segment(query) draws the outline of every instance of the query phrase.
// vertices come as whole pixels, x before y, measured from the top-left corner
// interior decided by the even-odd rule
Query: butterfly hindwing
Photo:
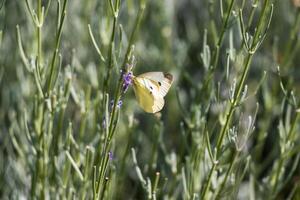
[[[150,113],[154,113],[158,112],[163,108],[164,104],[164,100],[162,95],[160,94],[158,85],[154,82],[146,77],[142,77],[138,76],[139,77],[134,77],[133,82],[133,86],[136,97],[139,104],[143,110]]]

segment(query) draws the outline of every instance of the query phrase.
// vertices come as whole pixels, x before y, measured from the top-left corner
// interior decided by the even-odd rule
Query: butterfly
[[[157,113],[163,108],[164,104],[164,97],[168,92],[170,88],[173,81],[173,77],[172,75],[168,73],[158,72],[149,72],[137,76],[133,76],[132,82],[135,95],[139,105],[145,112],[152,113]]]

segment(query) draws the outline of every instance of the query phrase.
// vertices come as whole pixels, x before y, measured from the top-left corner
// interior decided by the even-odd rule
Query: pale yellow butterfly
[[[170,88],[173,81],[173,77],[172,75],[168,73],[158,72],[150,72],[135,76],[133,78],[133,86],[136,98],[137,98],[138,103],[143,110],[149,113],[156,113],[160,111],[163,107],[164,105],[164,96],[166,95]]]

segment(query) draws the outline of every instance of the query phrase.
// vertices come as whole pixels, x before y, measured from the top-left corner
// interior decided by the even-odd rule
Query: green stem
[[[216,200],[221,198],[221,196],[220,196],[224,188],[226,183],[227,183],[227,180],[233,168],[235,161],[238,156],[239,152],[235,151],[234,152],[233,158],[232,158],[228,169],[224,178],[218,191],[215,200],[216,198]]]
[[[41,186],[42,184],[41,191],[40,195],[41,194],[40,198],[45,200],[46,180],[46,174],[45,176],[46,170],[45,171],[46,163],[46,144],[45,146],[46,140],[46,131],[44,130],[45,116],[44,117],[46,108],[45,110],[46,105],[43,101],[41,104],[42,107],[42,111],[40,116],[42,119],[40,122],[40,128],[39,146],[39,150],[40,152],[38,157],[37,160],[39,166],[38,168],[38,172],[37,176],[41,178]],[[37,30],[37,65],[36,69],[38,76],[42,65],[42,13],[42,4],[41,0],[38,0],[37,7],[37,15],[38,19]],[[41,158],[41,163],[40,161]]]
[[[278,182],[280,174],[283,164],[283,159],[280,159],[278,165],[275,176],[275,182],[273,187],[272,192],[270,195],[271,200],[276,194],[277,186],[278,186]]]
[[[263,21],[266,11],[269,0],[265,0],[265,3],[263,8],[262,13],[260,16],[257,30],[255,33],[253,41],[251,46],[251,50],[249,51],[246,59],[245,66],[243,71],[242,76],[238,84],[238,88],[237,91],[234,96],[232,103],[231,102],[229,112],[227,115],[225,124],[222,128],[221,130],[221,134],[219,134],[219,136],[217,144],[217,152],[219,153],[226,132],[229,125],[231,121],[232,115],[234,111],[234,108],[237,106],[240,99],[240,96],[244,87],[246,78],[247,77],[251,62],[254,55],[254,51],[256,47],[256,45],[260,35],[260,30],[262,29]]]
[[[240,95],[244,86],[244,83],[249,70],[252,58],[254,54],[250,53],[249,53],[247,57],[246,62],[242,76],[239,82],[238,87],[237,93],[236,93],[232,103],[231,102],[229,112],[227,115],[226,119],[225,124],[222,128],[217,141],[217,150],[218,154],[220,152],[224,137],[225,137],[227,130],[231,122],[231,119],[234,112],[234,110],[238,103]]]
[[[226,31],[228,27],[229,22],[229,18],[230,18],[235,0],[231,0],[230,4],[228,8],[227,13],[225,20],[223,20],[221,32],[219,36],[218,40],[215,46],[214,52],[212,58],[211,67],[208,73],[207,77],[204,81],[203,87],[202,90],[206,90],[210,81],[212,78],[217,65],[219,59],[220,49],[223,43],[224,38]]]
[[[206,195],[210,187],[210,186],[212,175],[216,168],[217,164],[218,163],[214,162],[210,171],[209,174],[205,188],[203,193],[202,194],[202,198],[200,199],[206,199]]]
[[[299,119],[300,115],[300,113],[298,112],[296,112],[296,115],[294,119],[291,127],[288,134],[287,141],[293,140],[292,136],[294,135],[292,134],[296,132],[294,131],[296,127],[296,125],[299,125],[297,123]]]
[[[216,162],[219,159],[222,145],[225,136],[227,132],[229,126],[231,122],[235,107],[237,106],[240,100],[240,96],[244,87],[246,78],[250,67],[250,65],[256,49],[256,45],[260,35],[263,24],[267,9],[267,7],[269,0],[265,0],[264,4],[259,20],[258,24],[251,47],[250,51],[248,51],[248,54],[246,60],[244,69],[241,77],[238,83],[238,87],[230,104],[230,106],[228,114],[227,114],[225,123],[220,132],[218,135],[219,136],[217,142],[216,153],[217,157]],[[211,175],[216,167],[214,163],[209,173],[210,175],[208,178],[206,187],[210,186],[211,179]],[[207,187],[204,191],[203,197],[205,197],[208,189]]]
[[[113,13],[114,18],[113,19],[113,25],[112,32],[110,40],[109,50],[108,55],[108,68],[106,76],[104,80],[103,87],[103,95],[104,97],[107,92],[108,87],[111,74],[111,73],[113,66],[113,59],[114,43],[116,31],[116,25],[117,21],[118,13]],[[119,12],[115,10],[118,10],[118,4],[116,1],[115,6],[112,12]],[[112,3],[111,0],[107,0],[111,3]]]
[[[235,0],[231,0],[231,2],[228,9],[226,18],[222,25],[221,33],[219,37],[219,39],[216,45],[214,54],[213,55],[213,61],[212,65],[213,63],[212,69],[214,70],[216,68],[217,62],[219,58],[219,53],[221,46],[223,42],[225,33],[228,27],[229,19],[230,18],[234,3],[235,3]]]
[[[292,29],[290,33],[289,39],[287,43],[287,45],[284,52],[285,52],[283,57],[282,66],[288,66],[289,63],[292,58],[290,57],[294,54],[290,53],[293,51],[293,45],[297,44],[296,43],[295,40],[296,40],[299,28],[300,22],[300,8],[298,8],[297,11],[296,19],[295,20]],[[295,49],[298,46],[294,46]]]
[[[37,38],[38,42],[37,47],[38,50],[37,55],[37,61],[38,67],[37,65],[38,71],[40,71],[42,64],[42,21],[41,23],[42,17],[42,9],[41,0],[38,0],[38,6],[37,8],[38,12],[38,16],[39,26],[37,28]]]
[[[254,0],[256,1],[252,3],[251,12],[250,10],[250,15],[246,29],[246,30],[250,30],[248,29],[250,28],[253,21],[254,16],[256,8],[257,8],[258,0]]]
[[[38,173],[38,177],[41,177],[41,182],[42,186],[41,191],[41,199],[45,199],[46,178],[45,173],[46,173],[45,169],[46,163],[45,156],[46,158],[46,151],[45,147],[46,133],[44,129],[45,120],[46,104],[45,102],[41,102],[43,103],[39,106],[42,106],[42,112],[40,117],[42,118],[40,124],[40,131],[41,129],[39,140],[39,149],[40,153],[37,159],[37,160],[39,167]],[[40,161],[41,158],[41,163]]]
[[[30,193],[31,195],[31,199],[34,199],[36,195],[36,189],[38,180],[39,166],[39,161],[38,163],[39,159],[40,155],[39,156],[40,152],[39,147],[37,150],[37,155],[35,163],[35,170],[33,172],[31,183],[31,189]]]
[[[138,15],[135,22],[135,27],[134,25],[133,31],[131,35],[127,49],[124,60],[122,65],[123,71],[127,72],[126,65],[129,61],[130,57],[131,48],[135,38],[136,32],[137,31],[140,24],[145,7],[146,6],[142,5],[141,6],[139,10]],[[109,144],[113,136],[114,132],[112,131],[114,127],[114,120],[116,112],[117,104],[120,99],[122,91],[122,86],[123,80],[122,73],[119,79],[118,86],[115,93],[114,99],[114,103],[112,112],[110,120],[109,131],[108,140]]]
[[[209,1],[208,9],[209,15],[209,19],[210,19],[209,23],[209,27],[211,32],[212,37],[212,41],[215,43],[217,43],[217,36],[218,38],[217,34],[215,20],[213,20],[213,17],[215,13],[214,7],[215,3],[213,0],[211,1]]]
[[[272,194],[275,195],[276,195],[277,191],[278,183],[279,177],[280,179],[280,174],[282,167],[284,163],[285,157],[282,157],[281,155],[279,162],[279,163],[276,170],[275,181],[272,191]],[[292,123],[292,125],[288,132],[286,141],[293,141],[292,137],[299,118],[300,113],[298,112],[297,112],[295,117]],[[284,155],[284,152],[283,153]]]
[[[63,6],[63,8],[61,14],[62,15],[61,17],[59,26],[58,31],[56,35],[56,40],[55,47],[52,58],[50,68],[50,73],[49,78],[46,84],[47,90],[46,96],[47,94],[47,96],[51,95],[49,94],[52,88],[53,83],[54,79],[55,71],[55,66],[56,60],[58,53],[60,45],[60,41],[62,33],[62,30],[66,14],[66,7],[68,0],[65,0]]]
[[[98,183],[96,189],[97,193],[96,198],[97,200],[101,195],[100,193],[101,189],[101,185],[103,185],[103,183],[105,175],[108,165],[108,159],[109,161],[108,155],[110,148],[112,139],[114,135],[115,131],[115,119],[117,111],[117,105],[120,99],[122,92],[123,74],[121,74],[118,83],[118,85],[115,91],[113,108],[112,109],[109,121],[109,125],[108,134],[105,139],[104,148],[102,156],[103,156],[101,161],[100,164],[100,171],[98,179]],[[142,2],[136,19],[134,27],[132,32],[124,59],[122,66],[123,71],[127,72],[126,65],[129,61],[130,57],[131,48],[135,38],[136,33],[140,24],[145,7],[144,3]]]

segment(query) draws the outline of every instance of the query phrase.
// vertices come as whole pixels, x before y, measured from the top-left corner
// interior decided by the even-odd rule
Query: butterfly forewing
[[[145,73],[138,76],[139,77],[151,80],[152,83],[158,87],[158,93],[163,97],[166,95],[170,88],[173,81],[173,77],[172,75],[168,73],[158,72],[147,72],[149,73]]]

